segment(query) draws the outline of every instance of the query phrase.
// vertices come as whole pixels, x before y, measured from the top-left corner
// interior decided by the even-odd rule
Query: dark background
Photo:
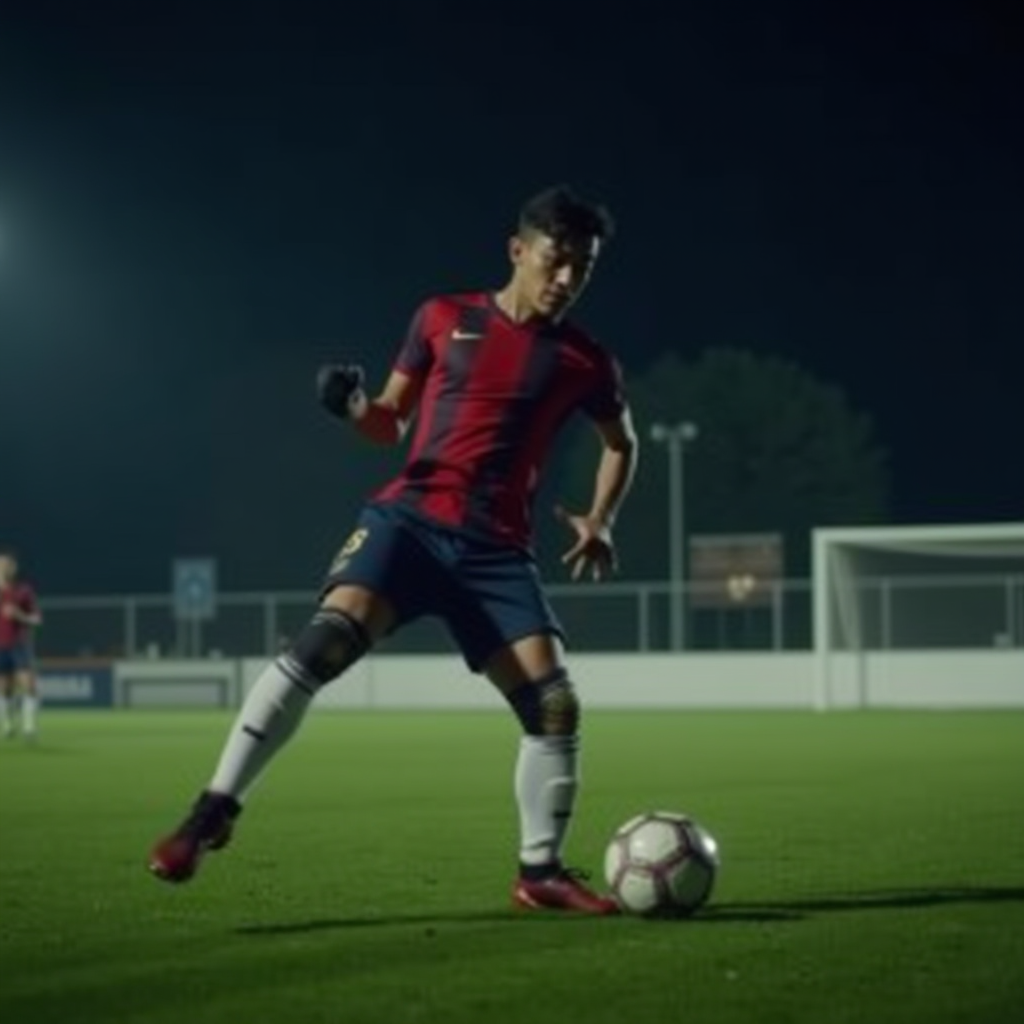
[[[366,490],[394,469],[396,455],[367,449],[317,410],[311,387],[318,363],[353,357],[383,375],[413,307],[429,293],[502,284],[506,238],[522,198],[560,179],[608,202],[621,227],[578,314],[637,376],[668,350],[688,359],[722,344],[794,360],[869,416],[890,457],[892,522],[909,523],[1024,519],[1024,142],[1024,37],[1015,4],[937,0],[927,3],[733,1],[652,5],[418,3],[330,4],[5,4],[0,19],[0,538],[20,550],[26,573],[50,594],[165,589],[173,555],[218,555],[226,589],[314,586]]]

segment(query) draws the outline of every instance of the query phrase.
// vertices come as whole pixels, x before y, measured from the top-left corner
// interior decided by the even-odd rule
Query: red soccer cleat
[[[242,810],[240,804],[229,795],[204,792],[195,803],[189,815],[173,833],[160,840],[151,851],[148,865],[151,872],[160,879],[171,882],[184,882],[194,875],[203,856],[208,850],[218,850],[227,845],[232,836],[234,820]]]
[[[610,897],[599,895],[582,883],[590,876],[576,869],[560,869],[557,873],[545,878],[536,880],[519,877],[514,886],[512,897],[514,905],[526,909],[561,910],[601,916],[617,915],[621,912],[617,903]]]

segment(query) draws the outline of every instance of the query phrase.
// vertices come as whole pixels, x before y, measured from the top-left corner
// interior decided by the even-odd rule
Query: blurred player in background
[[[13,552],[0,550],[0,727],[6,739],[16,734],[14,707],[20,703],[20,722],[22,734],[28,739],[35,739],[38,702],[36,679],[33,667],[30,638],[30,630],[42,622],[35,593],[29,583],[18,581],[18,562]]]
[[[243,800],[263,770],[297,728],[317,690],[343,673],[386,634],[425,614],[444,619],[472,672],[483,673],[502,693],[523,727],[513,783],[522,833],[512,899],[517,905],[613,914],[615,903],[584,886],[583,873],[564,867],[562,851],[577,792],[580,707],[563,658],[563,632],[544,594],[533,555],[531,511],[540,473],[558,430],[578,411],[591,419],[602,444],[592,503],[582,514],[555,511],[574,539],[563,558],[575,577],[602,578],[616,568],[611,529],[635,470],[636,440],[615,359],[564,315],[584,289],[613,228],[609,214],[563,186],[545,191],[525,204],[509,246],[511,276],[502,290],[432,298],[419,307],[380,395],[368,399],[360,366],[325,366],[318,375],[318,393],[325,407],[373,443],[398,444],[417,414],[418,421],[405,469],[371,498],[327,574],[319,610],[288,650],[266,667],[243,704],[212,779],[178,828],[154,847],[148,866],[162,879],[180,882],[192,876],[204,852],[226,844]]]

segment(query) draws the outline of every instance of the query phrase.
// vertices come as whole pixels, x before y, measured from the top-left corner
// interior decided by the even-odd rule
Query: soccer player
[[[526,201],[510,244],[511,276],[501,290],[432,298],[417,310],[383,390],[372,400],[363,389],[363,370],[354,365],[324,366],[318,376],[318,396],[327,409],[372,442],[393,446],[402,440],[416,412],[417,424],[405,467],[395,479],[371,496],[327,573],[319,609],[288,650],[266,667],[243,704],[211,780],[179,827],[153,847],[148,866],[161,879],[179,882],[192,877],[204,852],[225,846],[250,787],[298,727],[318,689],[338,677],[385,635],[424,614],[442,618],[473,672],[483,673],[502,693],[523,727],[514,778],[521,839],[512,901],[519,906],[612,914],[616,904],[585,886],[583,875],[563,865],[562,851],[577,792],[580,706],[563,659],[563,631],[543,591],[531,548],[531,507],[542,467],[559,427],[577,410],[591,419],[602,443],[591,506],[584,514],[556,511],[574,538],[563,558],[576,579],[588,572],[597,580],[616,568],[611,528],[634,474],[637,442],[615,359],[565,316],[586,285],[614,226],[607,211],[559,185]]]
[[[0,551],[0,727],[5,738],[13,737],[15,730],[12,704],[20,697],[21,727],[25,739],[35,739],[38,702],[37,688],[29,640],[29,630],[43,623],[33,588],[27,582],[18,582],[18,563],[13,551]]]

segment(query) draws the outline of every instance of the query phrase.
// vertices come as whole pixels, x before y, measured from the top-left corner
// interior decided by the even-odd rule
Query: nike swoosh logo
[[[451,336],[452,340],[472,340],[482,338],[484,335],[480,333],[463,331],[455,328],[452,332]]]

